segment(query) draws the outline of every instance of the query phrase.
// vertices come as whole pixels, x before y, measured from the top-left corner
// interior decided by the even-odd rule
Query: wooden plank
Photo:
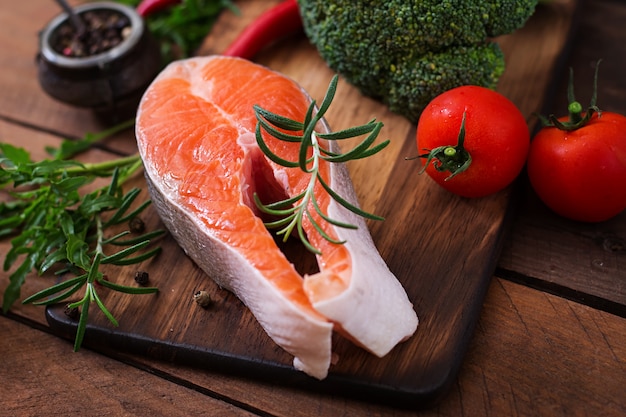
[[[0,368],[0,416],[81,415],[124,416],[136,415],[171,416],[187,417],[192,415],[213,416],[252,416],[257,414],[188,387],[167,380],[143,369],[139,369],[84,349],[74,355],[67,355],[68,344],[58,338],[0,315],[0,350],[3,356]]]
[[[558,293],[586,304],[626,317],[626,286],[622,285],[626,278],[626,211],[608,221],[596,224],[587,224],[566,220],[550,212],[538,199],[524,175],[522,179],[523,192],[509,239],[505,244],[499,263],[499,275],[549,291]],[[588,105],[592,95],[593,79],[596,61],[601,58],[598,89],[598,105],[602,110],[626,114],[626,103],[623,98],[623,93],[626,89],[623,58],[626,54],[626,34],[621,27],[626,18],[626,8],[621,2],[605,1],[585,2],[583,17],[572,47],[571,56],[567,64],[574,70],[576,98],[584,105]],[[568,79],[565,75],[544,111],[560,115],[566,114]]]
[[[486,296],[481,316],[459,375],[447,396],[437,405],[427,410],[420,410],[419,415],[425,417],[487,416],[559,417],[582,416],[620,417],[626,413],[623,388],[626,381],[626,340],[624,319],[568,300],[500,279],[494,279]],[[270,415],[287,417],[324,416],[414,416],[417,411],[368,402],[366,397],[356,400],[283,386],[278,389],[271,381],[265,382],[208,369],[199,369],[197,365],[177,365],[167,361],[158,361],[142,355],[132,355],[117,349],[105,353],[135,366],[156,369],[163,375],[245,404],[252,404]]]
[[[624,384],[626,380],[626,351],[624,347],[624,319],[567,300],[533,290],[500,279],[493,282],[463,371],[460,376],[457,388],[464,406],[464,415],[566,416],[570,415],[587,416],[601,415],[612,416],[622,415],[626,410],[624,402]]]

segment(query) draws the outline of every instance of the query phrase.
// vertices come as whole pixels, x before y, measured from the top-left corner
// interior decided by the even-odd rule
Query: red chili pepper
[[[145,17],[154,13],[165,9],[169,7],[178,4],[183,0],[142,0],[138,6],[137,6],[136,10],[140,16]]]
[[[303,28],[302,20],[299,12],[299,8],[296,0],[286,0],[269,9],[262,14],[242,31],[242,32],[235,40],[222,54],[226,56],[233,56],[247,59],[251,59],[263,48],[279,40],[301,32]]]

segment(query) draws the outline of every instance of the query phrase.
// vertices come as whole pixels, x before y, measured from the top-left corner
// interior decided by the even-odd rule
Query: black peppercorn
[[[149,280],[149,276],[148,272],[142,271],[137,271],[135,275],[135,280],[138,284],[143,286],[144,285],[148,284]]]
[[[70,303],[65,306],[64,312],[66,316],[72,320],[77,320],[79,317],[79,309],[76,307],[70,307]]]
[[[132,233],[143,233],[145,230],[145,223],[138,217],[133,217],[129,222],[129,228]]]

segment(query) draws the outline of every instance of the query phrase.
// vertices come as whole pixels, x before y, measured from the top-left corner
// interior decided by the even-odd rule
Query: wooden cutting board
[[[160,288],[159,295],[128,296],[101,291],[105,302],[121,324],[114,328],[102,314],[92,313],[84,344],[95,350],[130,352],[201,368],[206,368],[308,389],[411,407],[428,406],[441,398],[455,379],[477,320],[485,293],[495,268],[504,234],[515,207],[515,193],[513,187],[491,197],[471,200],[457,197],[441,189],[427,177],[419,175],[419,162],[405,159],[415,155],[415,126],[399,116],[389,113],[383,105],[360,95],[355,89],[342,80],[328,118],[331,128],[340,129],[376,118],[386,123],[380,139],[391,138],[392,145],[376,157],[348,165],[363,208],[386,217],[385,222],[370,222],[372,235],[383,257],[404,286],[420,317],[420,325],[414,337],[398,346],[383,359],[376,358],[338,336],[334,339],[334,350],[340,358],[325,381],[317,381],[291,368],[292,357],[276,346],[263,331],[250,313],[235,296],[219,288],[188,259],[169,235],[160,242],[164,252],[157,258],[137,267],[110,271],[109,280],[132,285],[136,270],[149,271],[151,284]],[[507,69],[497,89],[516,103],[526,116],[531,130],[537,121],[531,114],[540,111],[550,93],[551,75],[560,66],[573,23],[578,2],[569,0],[540,6],[522,31],[498,39],[507,57]],[[263,52],[257,61],[292,77],[306,88],[314,98],[321,99],[332,74],[304,37],[282,42]],[[244,26],[272,2],[240,2],[241,17],[226,13],[216,26],[199,53],[219,53]],[[48,308],[46,315],[51,328],[60,335],[73,339],[75,323],[66,317],[61,306]],[[300,245],[288,244],[284,249],[300,271],[307,272],[313,268],[313,258]],[[192,296],[199,290],[208,291],[214,302],[209,309],[199,308]],[[150,210],[143,218],[148,228],[162,227],[155,212]],[[137,178],[134,185],[145,188],[144,179]]]

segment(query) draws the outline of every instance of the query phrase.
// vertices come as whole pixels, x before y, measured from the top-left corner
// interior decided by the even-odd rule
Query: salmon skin
[[[335,330],[380,358],[416,332],[418,318],[403,288],[379,254],[363,219],[337,203],[319,186],[314,192],[321,210],[333,219],[356,225],[357,229],[340,228],[318,219],[326,234],[346,243],[334,243],[324,238],[306,220],[303,225],[309,240],[321,253],[317,255],[319,273],[301,276],[281,251],[267,228],[253,200],[254,193],[266,199],[299,194],[309,182],[309,176],[298,168],[287,168],[273,163],[258,147],[255,136],[256,120],[253,105],[302,122],[312,99],[298,84],[281,74],[243,59],[210,55],[170,63],[152,83],[143,96],[137,112],[136,135],[150,194],[162,221],[189,257],[222,287],[236,294],[275,343],[294,356],[294,367],[318,379],[326,378],[331,364],[331,339]],[[340,196],[357,206],[357,199],[345,165],[323,162],[319,170],[325,180]],[[273,152],[289,160],[297,160],[299,145],[263,135]],[[337,152],[335,141],[321,144]],[[330,131],[324,121],[319,129]]]

